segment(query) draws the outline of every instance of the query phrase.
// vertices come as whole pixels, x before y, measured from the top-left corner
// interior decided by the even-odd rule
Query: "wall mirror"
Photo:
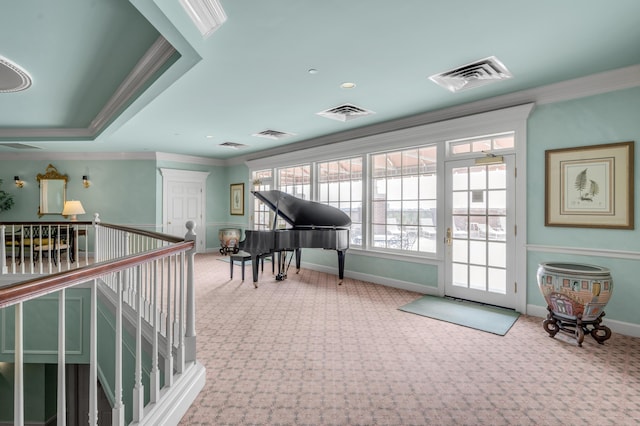
[[[40,217],[48,214],[61,214],[63,210],[66,199],[66,186],[69,176],[60,174],[53,165],[49,164],[44,174],[38,174],[37,179],[39,183],[40,193],[40,200],[38,214]]]

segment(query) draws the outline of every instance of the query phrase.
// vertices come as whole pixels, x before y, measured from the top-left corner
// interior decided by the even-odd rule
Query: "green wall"
[[[26,423],[44,424],[56,415],[57,401],[57,365],[51,364],[25,364],[23,372],[24,378],[24,419]],[[13,397],[14,391],[14,364],[0,362],[0,422],[9,424],[13,421],[14,415]]]
[[[58,293],[56,292],[23,303],[24,351],[24,359],[26,363],[57,363],[58,333]],[[89,324],[90,318],[90,289],[82,288],[73,288],[66,291],[65,317],[66,359],[68,363],[89,363],[89,327],[83,327],[82,324]],[[15,308],[11,306],[0,310],[0,331],[2,338],[2,344],[0,348],[0,362],[14,362],[15,334]]]
[[[527,180],[528,244],[541,247],[530,251],[527,256],[528,284],[527,300],[529,304],[547,307],[537,287],[536,272],[539,263],[547,261],[575,262],[599,265],[611,269],[614,284],[613,295],[606,308],[606,318],[640,325],[640,288],[637,283],[637,277],[640,273],[640,265],[637,259],[640,251],[640,215],[637,190],[640,173],[637,166],[640,162],[640,87],[575,100],[540,106],[533,111],[528,123]],[[635,223],[635,230],[617,230],[590,228],[544,227],[544,202],[545,198],[544,179],[545,150],[620,142],[635,141]],[[593,256],[543,251],[548,246],[620,252],[631,252],[636,256]]]
[[[528,121],[527,160],[527,222],[528,244],[538,247],[527,252],[527,304],[545,307],[534,278],[538,262],[559,257],[555,253],[544,253],[544,247],[570,247],[629,251],[637,254],[640,250],[640,240],[637,230],[617,230],[553,227],[544,227],[544,152],[548,149],[640,140],[640,87],[573,100],[536,106]],[[161,228],[162,218],[162,182],[159,167],[210,172],[207,182],[207,216],[204,224],[198,224],[197,232],[207,232],[207,250],[214,251],[220,246],[217,234],[219,227],[236,226],[245,229],[250,221],[248,210],[253,200],[247,166],[243,164],[230,166],[202,164],[192,161],[142,160],[57,160],[51,161],[61,173],[69,174],[68,198],[80,198],[88,212],[99,211],[104,222]],[[0,154],[1,177],[4,181],[3,188],[14,194],[16,202],[14,209],[1,215],[0,220],[37,220],[38,189],[35,177],[37,173],[43,173],[49,161],[18,161],[3,159]],[[629,305],[639,301],[640,293],[630,278],[640,272],[635,261],[606,256],[590,256],[566,254],[566,261],[596,264],[611,268],[614,280],[614,294],[607,310],[607,318],[640,324],[640,318]],[[353,251],[347,256],[346,269],[354,273],[377,275],[393,281],[413,283],[431,288],[437,288],[438,275],[437,266],[390,259],[356,255]],[[245,182],[245,216],[231,216],[229,210],[229,184]],[[335,268],[335,254],[306,249],[302,261]],[[27,183],[23,189],[16,189],[12,182],[13,175],[20,175]],[[84,173],[90,176],[92,185],[88,190],[82,187],[81,177]],[[640,219],[636,201],[635,217],[636,227],[640,226]],[[636,149],[635,159],[638,164],[640,149]],[[90,214],[80,219],[91,220]]]
[[[57,382],[58,314],[58,293],[54,293],[23,303],[24,349],[25,421],[43,423],[56,415]],[[66,303],[65,312],[66,362],[71,363],[89,363],[89,327],[82,327],[90,322],[90,289],[74,288],[66,291],[65,299]],[[13,306],[0,310],[0,334],[3,338],[0,353],[0,422],[11,422],[13,418],[13,401],[15,330],[15,310]]]

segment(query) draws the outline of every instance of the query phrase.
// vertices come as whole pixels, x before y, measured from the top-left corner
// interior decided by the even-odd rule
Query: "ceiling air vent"
[[[247,147],[247,145],[239,143],[231,142],[225,142],[220,144],[219,145],[219,146],[232,149],[241,149]]]
[[[324,111],[318,112],[317,115],[336,120],[344,122],[362,117],[364,117],[375,113],[375,112],[350,104],[342,104],[344,105],[337,106]]]
[[[292,133],[288,133],[274,130],[265,130],[258,133],[253,134],[252,136],[261,137],[276,140],[282,139],[288,137],[296,135]]]
[[[493,56],[465,65],[461,67],[428,77],[433,81],[443,87],[453,92],[457,92],[463,90],[481,86],[493,82],[511,78],[512,74],[507,69],[496,57]]]

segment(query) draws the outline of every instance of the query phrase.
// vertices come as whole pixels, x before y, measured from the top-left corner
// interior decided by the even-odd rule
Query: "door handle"
[[[447,227],[445,241],[446,245],[451,246],[452,244],[452,231],[450,227],[448,229]]]

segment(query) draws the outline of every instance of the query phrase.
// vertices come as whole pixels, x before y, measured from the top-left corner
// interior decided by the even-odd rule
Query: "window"
[[[304,165],[277,169],[278,176],[277,189],[302,199],[311,200],[311,176],[310,172],[311,168],[310,164]]]
[[[430,145],[415,148],[295,166],[257,171],[253,173],[254,187],[260,190],[267,190],[274,187],[302,199],[311,200],[311,194],[316,193],[315,201],[340,209],[351,218],[350,247],[392,250],[400,252],[415,252],[436,253],[437,159],[437,145]],[[254,229],[269,229],[273,227],[274,213],[257,199],[254,203]],[[371,169],[371,192],[370,201],[364,200],[365,160]],[[276,226],[284,228],[285,224],[280,218]],[[278,176],[274,184],[273,176]]]
[[[253,211],[253,230],[268,230],[272,229],[273,211],[256,197],[253,197],[253,202],[254,206]],[[273,170],[271,169],[257,171],[252,173],[253,190],[264,191],[272,189],[273,183]]]
[[[515,148],[515,136],[514,132],[500,134],[478,137],[470,139],[465,139],[450,141],[449,142],[450,151],[452,155],[468,154],[473,153],[478,153],[482,152],[487,153]]]
[[[370,245],[375,248],[436,253],[436,207],[437,187],[436,182],[437,149],[434,145],[406,150],[393,151],[371,155],[371,226]]]
[[[362,156],[348,159],[317,163],[318,189],[318,201],[341,210],[350,216],[352,223],[350,229],[350,246],[362,246],[363,242],[362,223],[363,196],[362,192],[363,186],[363,165]]]

